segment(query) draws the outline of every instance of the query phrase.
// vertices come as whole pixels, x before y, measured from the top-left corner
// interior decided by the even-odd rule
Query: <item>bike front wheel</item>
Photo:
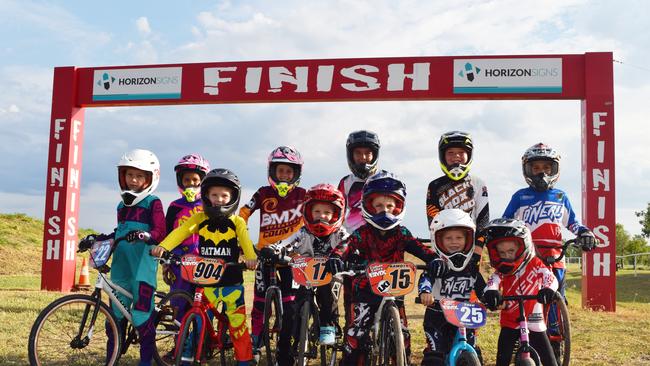
[[[522,347],[520,347],[515,355],[515,366],[537,366],[542,365],[537,351],[533,348],[529,346],[525,349]],[[524,357],[524,355],[527,351],[529,353],[529,357]]]
[[[562,296],[558,294],[549,307],[546,319],[548,323],[548,312],[553,311],[556,313],[557,325],[553,326],[548,325],[547,333],[557,361],[559,366],[568,366],[570,362],[571,342],[571,329],[568,308]]]
[[[406,352],[404,342],[404,338],[401,327],[401,323],[398,310],[396,306],[392,305],[386,307],[382,316],[380,334],[379,357],[380,365],[385,365],[406,366]]]
[[[39,314],[32,327],[28,343],[28,352],[31,365],[115,365],[120,355],[120,334],[117,321],[110,309],[104,302],[97,302],[97,298],[81,294],[75,294],[62,297],[52,302]],[[112,346],[108,344],[109,335],[113,338]]]
[[[181,321],[186,311],[192,307],[192,297],[188,292],[181,290],[173,290],[164,296],[156,305],[155,323],[156,331],[154,358],[158,365],[167,366],[173,365],[175,360],[174,357],[175,347],[180,329]]]
[[[264,314],[263,333],[262,335],[266,353],[267,365],[274,365],[276,361],[276,352],[278,348],[280,334],[282,326],[282,322],[281,299],[278,293],[274,291],[269,291],[266,296],[265,301]]]
[[[178,340],[175,352],[175,360],[174,365],[179,366],[183,364],[192,364],[196,361],[201,361],[199,360],[195,360],[196,352],[199,339],[200,329],[201,326],[200,317],[192,313],[187,316],[184,320]]]

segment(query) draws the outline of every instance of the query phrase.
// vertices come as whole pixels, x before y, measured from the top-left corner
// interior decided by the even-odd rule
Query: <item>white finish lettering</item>
[[[62,126],[66,121],[66,119],[55,119],[54,128],[54,133],[53,135],[56,140],[59,140],[60,138],[60,132],[64,130],[64,127]]]
[[[295,77],[286,67],[269,67],[269,77],[270,87],[269,92],[276,93],[282,91],[282,84],[284,82],[296,85],[295,92],[303,93],[308,91],[307,85],[308,75],[308,67],[295,67]]]
[[[233,80],[229,77],[220,77],[220,72],[231,72],[236,71],[237,67],[216,67],[214,68],[208,68],[204,69],[204,93],[211,95],[219,95],[219,83],[231,82],[229,81]]]
[[[610,277],[610,253],[595,253],[593,256],[593,276],[596,277],[602,276],[606,277]]]
[[[597,161],[598,163],[602,163],[604,162],[605,142],[606,141],[597,141]]]
[[[75,188],[79,189],[79,170],[74,168],[72,168],[70,169],[69,178],[69,186]]]
[[[75,211],[76,203],[76,192],[71,192],[70,199],[70,211],[71,213]]]
[[[609,229],[607,226],[603,225],[599,225],[593,229],[593,232],[595,236],[598,240],[599,242],[598,247],[601,248],[607,247],[610,245],[607,233],[609,233]]]
[[[601,220],[605,218],[605,211],[606,201],[606,197],[598,197],[598,219],[602,219]]]
[[[350,79],[359,81],[366,84],[364,85],[358,85],[355,83],[342,83],[341,86],[345,89],[351,91],[361,91],[374,90],[380,88],[380,84],[375,77],[357,73],[358,70],[363,70],[366,72],[378,72],[378,68],[374,66],[370,65],[358,65],[351,67],[342,69],[340,74]]]
[[[245,81],[245,93],[258,93],[259,91],[262,69],[261,67],[252,67],[247,69]]]
[[[80,128],[81,124],[81,121],[75,119],[74,121],[73,119],[73,131],[72,129],[73,135],[73,141],[76,142],[77,142],[77,137],[81,130]]]
[[[596,136],[600,136],[600,127],[606,124],[606,122],[601,120],[600,118],[602,117],[606,117],[608,113],[604,112],[595,112],[592,114],[592,118],[593,134]]]
[[[78,165],[78,151],[79,149],[77,144],[76,143],[73,147],[73,163],[74,165]]]
[[[50,186],[54,186],[56,185],[59,187],[63,187],[63,181],[65,174],[65,170],[63,167],[59,168],[52,167],[51,169],[50,178]]]
[[[61,218],[57,216],[53,216],[48,219],[48,223],[50,227],[49,229],[48,227],[48,234],[53,235],[57,235],[61,233],[59,223],[61,222]]]
[[[60,163],[61,161],[61,157],[63,144],[59,143],[57,145],[56,143],[55,161],[56,163]]]
[[[609,169],[605,169],[601,170],[601,169],[594,168],[592,171],[592,176],[593,188],[592,190],[596,191],[601,190],[599,186],[601,183],[604,187],[604,191],[610,191],[609,180]]]
[[[333,65],[322,65],[318,67],[317,82],[317,91],[322,92],[327,92],[331,91],[333,77],[334,67]]]
[[[400,91],[404,90],[404,81],[406,77],[412,80],[412,85],[411,90],[429,90],[429,83],[430,63],[415,63],[413,66],[413,74],[405,74],[405,64],[390,64],[388,67],[388,75],[387,90],[392,91]]]
[[[65,260],[70,261],[75,259],[76,244],[76,240],[68,240],[66,241],[65,250]]]
[[[49,239],[46,244],[46,260],[59,260],[60,240],[58,239],[53,240]]]
[[[59,191],[55,191],[53,194],[53,202],[52,200],[53,211],[58,211],[60,195],[60,193]]]
[[[76,218],[74,217],[69,217],[67,221],[67,235],[71,236],[75,236],[77,235],[76,224]]]

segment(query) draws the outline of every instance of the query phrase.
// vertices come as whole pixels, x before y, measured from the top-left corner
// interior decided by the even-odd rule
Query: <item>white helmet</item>
[[[127,206],[131,206],[135,205],[143,199],[154,192],[159,182],[160,176],[160,166],[159,161],[155,154],[148,150],[136,149],[124,154],[117,165],[118,169],[118,177],[123,203]],[[147,184],[143,190],[139,192],[129,190],[126,181],[125,175],[128,168],[135,168],[147,172]]]
[[[460,271],[464,270],[473,255],[475,243],[475,224],[468,213],[460,209],[446,209],[439,212],[432,220],[430,226],[431,242],[436,253],[447,262],[450,269],[454,271]],[[465,232],[465,242],[462,248],[455,252],[449,252],[442,243],[442,234],[449,229],[457,229]]]

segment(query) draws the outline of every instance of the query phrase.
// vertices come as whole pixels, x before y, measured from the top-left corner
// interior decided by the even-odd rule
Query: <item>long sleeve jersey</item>
[[[423,272],[419,280],[418,289],[418,293],[431,293],[435,299],[446,298],[461,301],[468,301],[473,298],[472,293],[473,291],[476,297],[482,297],[486,284],[484,278],[480,273],[478,266],[468,265],[461,271],[456,271],[450,270],[441,278],[432,279],[427,272]]]
[[[576,220],[575,214],[566,193],[559,189],[551,189],[540,193],[529,187],[517,191],[512,197],[504,212],[503,217],[521,220],[529,227],[538,254],[542,257],[554,256],[556,257],[560,255],[563,242],[561,229],[565,227],[576,235],[588,229]],[[553,268],[565,268],[564,261],[553,263]]]
[[[246,260],[255,260],[256,256],[253,248],[253,244],[249,237],[245,221],[240,217],[232,214],[228,219],[212,220],[202,211],[192,216],[179,227],[170,233],[160,245],[170,252],[192,234],[199,234],[199,254],[204,257],[218,258],[228,262],[238,262],[242,250]],[[237,285],[243,282],[242,269],[232,266],[225,269],[218,287]]]
[[[189,203],[185,197],[181,197],[170,204],[165,215],[167,232],[170,233],[185,222],[193,215],[203,211],[202,201],[198,200]],[[180,255],[190,253],[195,253],[198,244],[199,238],[198,234],[192,234],[185,239],[179,246],[174,249],[174,254]]]
[[[365,183],[364,179],[359,178],[353,174],[349,174],[341,179],[338,186],[338,190],[344,194],[346,201],[346,213],[344,223],[346,230],[350,233],[354,231],[366,223],[364,219],[363,219],[361,210],[362,190]]]
[[[430,182],[427,189],[426,208],[427,218],[429,225],[433,218],[440,210],[456,208],[460,209],[468,213],[476,224],[478,231],[485,227],[489,221],[489,215],[488,192],[486,185],[480,178],[472,175],[468,175],[456,182],[445,175]]]
[[[275,189],[270,186],[265,186],[258,189],[249,202],[240,209],[239,214],[247,223],[252,214],[257,210],[260,210],[260,216],[259,239],[257,245],[257,249],[261,249],[269,245],[277,242],[290,236],[299,230],[303,224],[301,211],[306,191],[303,187],[296,187],[289,192],[286,197],[279,197]]]
[[[553,272],[537,257],[532,257],[532,259],[512,275],[503,275],[498,272],[493,273],[489,278],[485,290],[501,290],[503,296],[524,295],[537,295],[540,289],[545,288],[558,289],[559,284]],[[546,325],[544,321],[543,305],[534,300],[526,300],[524,303],[524,310],[528,323],[528,327],[530,331],[542,332],[546,330]],[[517,320],[519,316],[519,310],[518,303],[514,301],[505,301],[504,306],[500,314],[500,326],[515,329],[519,329],[519,323]]]

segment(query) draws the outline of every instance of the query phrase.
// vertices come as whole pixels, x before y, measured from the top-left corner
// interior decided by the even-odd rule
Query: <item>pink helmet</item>
[[[301,176],[303,160],[299,152],[295,148],[286,146],[280,146],[272,151],[268,158],[268,179],[270,184],[278,193],[282,197],[286,196],[294,187],[298,186]],[[276,166],[279,164],[285,164],[290,166],[293,168],[294,172],[293,178],[288,182],[284,182],[279,180],[276,175]]]
[[[187,172],[196,172],[202,180],[206,174],[210,169],[210,165],[208,161],[198,154],[188,154],[190,155],[183,156],[174,167],[176,175],[178,189],[181,194],[184,194],[185,189],[182,182],[183,174]]]

